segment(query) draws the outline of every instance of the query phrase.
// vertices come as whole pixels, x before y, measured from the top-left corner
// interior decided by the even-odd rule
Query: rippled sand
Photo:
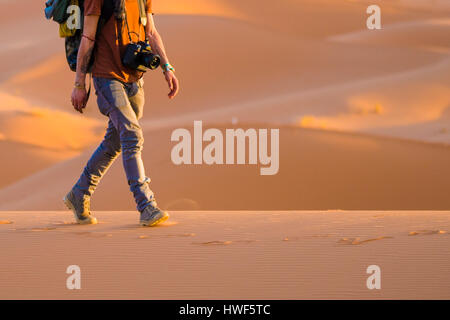
[[[0,225],[0,241],[2,245],[0,264],[0,299],[7,299],[87,299],[97,298],[114,299],[323,299],[450,299],[450,269],[449,248],[450,212],[319,211],[315,212],[174,212],[168,222],[156,228],[142,228],[137,225],[138,214],[131,212],[94,212],[100,223],[91,227],[74,225],[70,211],[54,212],[0,212],[0,220],[14,223]],[[66,290],[66,270],[69,265],[78,265],[81,269],[81,291]],[[378,265],[381,269],[381,290],[367,290],[367,267],[371,265]]]

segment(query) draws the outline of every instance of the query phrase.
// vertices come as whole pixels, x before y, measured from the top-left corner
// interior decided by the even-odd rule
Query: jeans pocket
[[[107,116],[114,110],[125,106],[129,104],[128,98],[123,85],[120,81],[114,79],[100,78],[94,78],[94,82],[96,89],[98,97],[98,106],[101,113]]]
[[[94,77],[93,81],[94,83],[94,87],[96,92],[97,98],[97,103],[100,113],[106,116],[108,116],[109,112],[108,111],[108,102],[105,96],[105,91],[104,87],[105,85],[105,81],[107,81],[107,79],[99,78]]]
[[[128,93],[129,97],[133,97],[143,92],[144,82],[143,77],[135,82],[130,84],[129,85]]]

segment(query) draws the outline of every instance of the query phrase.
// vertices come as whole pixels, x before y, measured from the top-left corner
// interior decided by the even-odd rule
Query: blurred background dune
[[[161,206],[171,209],[245,210],[306,209],[450,209],[450,147],[450,4],[444,0],[407,1],[281,0],[275,2],[251,0],[154,0],[155,20],[181,82],[181,93],[173,102],[167,99],[167,85],[159,71],[146,74],[146,105],[142,123],[145,133],[144,161]],[[0,59],[1,63],[0,84],[0,210],[57,210],[63,208],[61,199],[76,181],[89,156],[101,140],[108,120],[98,112],[94,94],[84,115],[77,114],[70,105],[70,97],[74,76],[65,63],[63,39],[58,38],[58,24],[44,20],[42,0],[0,0]],[[170,160],[170,132],[177,127],[192,128],[193,120],[202,120],[207,127],[280,128],[280,174],[263,178],[255,166],[174,166]],[[119,159],[102,182],[93,200],[94,210],[133,210],[134,206]],[[366,7],[377,3],[382,9],[382,30],[366,30]]]

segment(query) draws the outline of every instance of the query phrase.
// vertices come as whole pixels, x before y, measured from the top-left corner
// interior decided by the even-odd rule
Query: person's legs
[[[138,121],[138,117],[142,116],[143,98],[142,86],[137,84],[124,84],[117,80],[100,78],[94,78],[97,93],[102,102],[99,106],[102,113],[108,116],[115,128],[118,135],[122,152],[123,164],[129,185],[135,199],[137,205],[137,209],[141,212],[148,206],[153,204],[154,200],[154,195],[149,186],[150,179],[146,177],[141,154],[143,147],[144,140],[143,133]],[[141,94],[142,99],[139,98]]]
[[[77,194],[91,196],[94,192],[101,179],[115,160],[119,155],[121,151],[121,148],[119,136],[111,120],[109,120],[108,127],[103,141],[92,155],[84,169],[78,181],[74,186],[74,190]]]
[[[151,227],[161,223],[165,221],[169,218],[169,214],[165,211],[159,209],[153,195],[150,205],[148,205],[141,211],[140,220],[140,225],[147,227]],[[144,92],[143,88],[144,82],[141,78],[137,83],[127,84],[125,87],[131,105],[136,115],[137,120],[143,117],[144,96]],[[149,182],[151,180],[147,178]]]
[[[94,192],[98,184],[113,162],[117,158],[121,151],[121,147],[119,135],[112,121],[110,119],[103,141],[92,155],[85,167],[79,179],[69,193],[65,196],[63,200],[66,205],[74,214],[76,221],[81,224],[93,224],[97,223],[96,218],[91,215],[90,208],[90,198]],[[101,112],[106,115],[104,109],[105,102],[103,101],[102,96],[98,96],[98,104]]]

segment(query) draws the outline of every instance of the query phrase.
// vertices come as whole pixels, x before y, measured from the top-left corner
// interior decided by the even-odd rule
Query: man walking
[[[99,182],[116,158],[122,153],[123,163],[128,183],[140,213],[140,225],[145,226],[154,226],[168,219],[168,213],[158,208],[153,192],[149,187],[150,178],[146,177],[141,154],[144,140],[139,121],[143,114],[144,101],[143,72],[126,68],[122,63],[122,57],[129,42],[148,41],[154,53],[160,56],[164,75],[170,89],[169,98],[174,98],[178,92],[179,84],[166,54],[162,40],[153,22],[151,0],[110,0],[116,3],[114,13],[104,24],[97,34],[97,29],[102,11],[103,2],[108,0],[84,0],[84,26],[82,39],[78,54],[76,78],[72,96],[72,105],[81,114],[87,103],[86,78],[90,65],[91,57],[94,56],[94,63],[92,67],[93,80],[100,112],[110,118],[104,139],[89,160],[76,184],[64,199],[65,204],[74,214],[78,224],[94,224],[98,222],[90,213],[90,199]],[[141,10],[145,10],[144,16]]]

